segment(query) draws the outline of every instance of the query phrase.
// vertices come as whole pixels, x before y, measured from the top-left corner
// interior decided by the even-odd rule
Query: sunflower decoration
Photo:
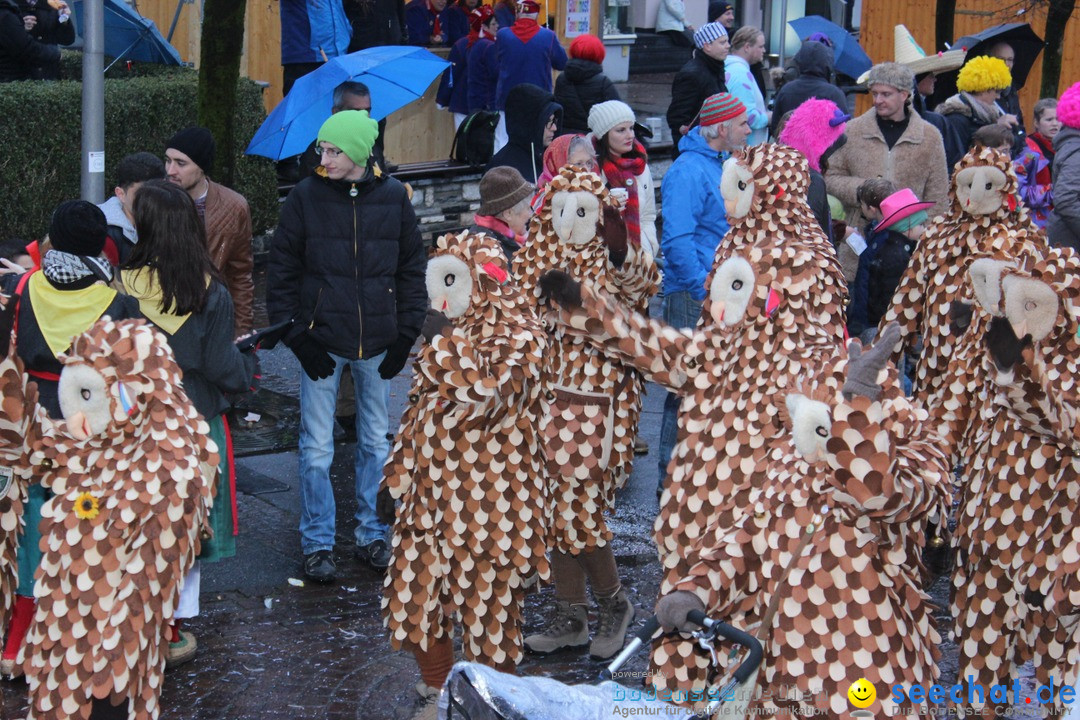
[[[97,497],[88,492],[83,492],[76,499],[74,508],[77,518],[85,520],[93,520],[99,513],[99,502]]]

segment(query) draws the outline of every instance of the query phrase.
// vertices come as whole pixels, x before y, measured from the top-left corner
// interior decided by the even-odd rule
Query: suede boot
[[[627,630],[634,617],[635,611],[633,605],[629,602],[624,589],[619,589],[613,596],[596,598],[599,610],[599,618],[597,632],[590,646],[590,656],[596,659],[605,660],[615,656],[623,647]]]
[[[586,606],[556,599],[556,615],[544,631],[525,638],[524,643],[527,650],[539,654],[547,654],[561,649],[582,647],[589,642],[589,626]]]

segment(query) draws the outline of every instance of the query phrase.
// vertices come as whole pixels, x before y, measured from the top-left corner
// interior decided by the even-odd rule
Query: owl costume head
[[[1018,182],[1011,160],[1008,155],[994,148],[977,147],[964,156],[957,164],[952,177],[948,214],[954,217],[966,217],[993,222],[1009,222],[1025,228],[1030,224],[1027,208],[1020,200],[1018,193]]]

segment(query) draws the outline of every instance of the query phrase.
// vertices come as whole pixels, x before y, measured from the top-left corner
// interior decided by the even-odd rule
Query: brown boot
[[[562,649],[582,647],[588,643],[589,635],[587,608],[583,605],[571,605],[568,601],[556,600],[556,614],[544,632],[525,637],[524,645],[531,653],[546,654]]]
[[[615,656],[623,647],[627,630],[634,617],[635,611],[633,606],[628,600],[624,590],[620,589],[612,596],[605,598],[600,597],[596,598],[599,609],[599,619],[597,632],[590,646],[590,656],[596,659],[605,660]]]

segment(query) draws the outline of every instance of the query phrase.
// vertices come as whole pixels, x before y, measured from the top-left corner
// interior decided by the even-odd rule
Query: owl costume
[[[551,269],[564,270],[575,278],[602,288],[625,307],[641,306],[658,289],[659,273],[651,256],[630,245],[622,264],[613,264],[603,234],[604,210],[618,207],[599,176],[574,166],[566,166],[548,183],[538,214],[533,218],[527,243],[514,255],[514,275],[543,320],[549,339],[543,362],[550,407],[540,426],[547,455],[546,474],[552,501],[550,539],[556,599],[556,617],[542,633],[525,638],[527,649],[542,653],[586,644],[589,636],[585,591],[586,578],[591,583],[599,608],[599,628],[589,652],[599,659],[609,657],[619,650],[634,612],[620,583],[610,542],[613,536],[603,516],[614,509],[615,492],[627,479],[632,460],[643,385],[640,375],[632,367],[558,325],[546,302],[540,299],[539,276]]]
[[[665,573],[661,595],[687,576],[694,562],[693,547],[714,524],[729,528],[747,506],[751,489],[764,483],[763,464],[772,438],[781,431],[773,396],[790,390],[808,368],[818,367],[837,352],[844,339],[845,283],[831,245],[821,232],[804,200],[809,181],[808,164],[799,151],[776,145],[759,145],[737,154],[725,169],[722,188],[732,228],[718,249],[699,327],[680,331],[626,310],[587,284],[581,284],[581,309],[563,309],[560,320],[577,334],[630,362],[652,380],[684,397],[679,412],[679,435],[669,468],[669,482],[653,532]],[[683,687],[690,677],[702,677],[709,664],[687,644],[660,642],[653,654],[658,689]]]
[[[424,347],[415,365],[415,379],[393,453],[385,466],[384,487],[402,503],[393,528],[391,564],[386,576],[382,609],[393,647],[427,651],[441,643],[450,644],[454,617],[462,623],[464,657],[511,673],[522,658],[521,619],[525,580],[534,575],[547,579],[548,488],[543,474],[543,453],[539,431],[544,402],[540,375],[547,337],[524,294],[510,278],[502,249],[493,237],[468,232],[440,237],[427,267],[428,294],[434,307],[453,322]]]
[[[20,660],[30,685],[30,719],[89,718],[94,703],[127,704],[127,716],[133,720],[158,718],[167,642],[166,631],[178,600],[181,582],[200,548],[199,530],[205,526],[218,455],[205,423],[181,388],[181,375],[164,337],[141,320],[105,320],[75,338],[69,352],[61,356],[63,367],[58,391],[65,422],[52,422],[31,401],[33,396],[13,384],[14,373],[3,372],[5,408],[28,422],[23,458],[39,481],[55,495],[43,507],[42,563],[35,577],[37,607]]]
[[[946,406],[961,404],[968,384],[984,386],[987,398],[971,421],[969,462],[953,542],[955,553],[952,605],[956,641],[960,651],[959,675],[987,686],[1009,682],[1021,664],[1033,659],[1036,683],[1076,684],[1080,618],[1070,600],[1069,583],[1079,567],[1076,527],[1080,487],[1076,417],[1080,405],[1076,390],[1080,288],[1080,263],[1072,249],[1053,249],[1024,255],[1011,262],[980,259],[969,266],[974,298],[990,319],[974,336],[981,351],[979,362],[954,379],[943,397]],[[955,437],[957,424],[942,426]]]
[[[673,590],[694,593],[711,617],[745,628],[763,640],[765,658],[758,685],[765,714],[824,714],[837,719],[848,713],[847,687],[862,677],[881,690],[873,712],[915,717],[912,707],[898,708],[884,691],[885,685],[932,685],[938,677],[939,636],[933,626],[929,598],[922,590],[918,554],[911,556],[909,534],[922,534],[921,521],[929,512],[941,512],[949,503],[949,466],[935,436],[927,432],[927,413],[905,399],[894,367],[873,367],[884,388],[877,399],[840,390],[857,356],[842,352],[779,401],[786,431],[772,443],[764,464],[765,484],[750,492],[750,512],[742,514],[733,526],[714,525],[694,550],[698,560]],[[678,677],[680,690],[700,693],[705,687],[705,676]],[[690,641],[671,635],[660,650],[677,643],[693,647]],[[883,361],[890,349],[878,349]]]

